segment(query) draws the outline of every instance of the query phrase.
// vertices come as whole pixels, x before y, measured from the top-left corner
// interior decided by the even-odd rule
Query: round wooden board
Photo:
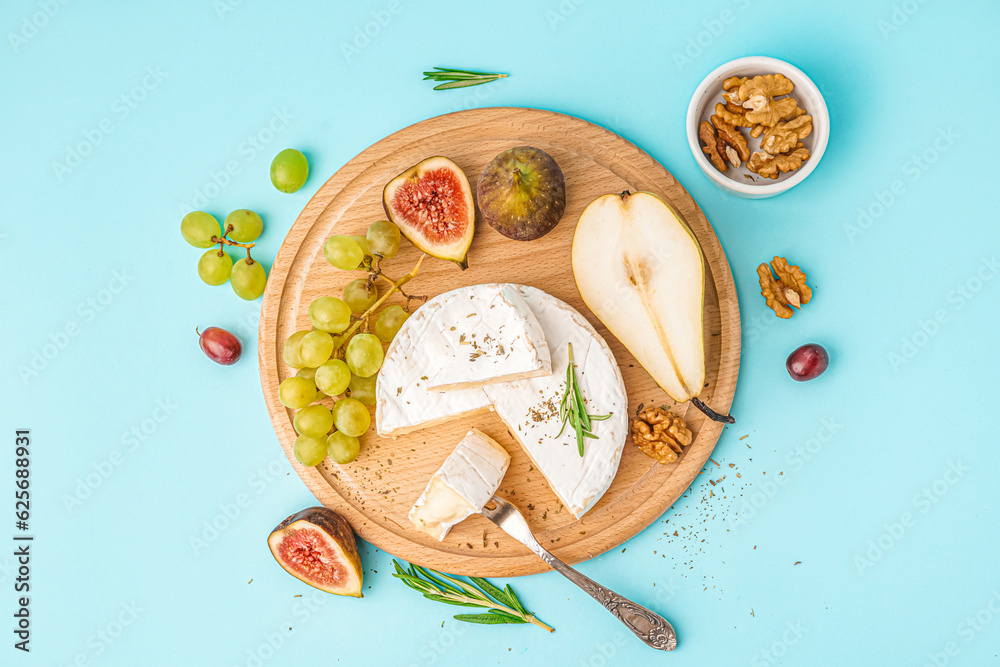
[[[567,204],[565,214],[554,230],[537,241],[519,242],[505,238],[479,219],[467,269],[428,257],[407,291],[432,296],[465,285],[508,281],[538,287],[578,309],[608,342],[622,370],[632,413],[640,405],[675,405],[631,355],[583,303],[575,284],[571,264],[571,245],[576,224],[584,208],[600,194],[648,190],[666,199],[683,215],[700,242],[707,262],[705,300],[706,387],[701,398],[720,412],[728,411],[734,395],[740,359],[740,328],[737,298],[730,268],[713,229],[693,199],[662,165],[626,140],[587,121],[553,112],[520,108],[487,108],[454,113],[422,121],[377,142],[350,161],[322,186],[293,224],[274,261],[264,297],[259,332],[260,371],[264,395],[276,434],[295,470],[319,501],[344,515],[363,539],[402,559],[451,573],[484,576],[519,576],[548,570],[542,561],[483,517],[474,516],[454,527],[442,543],[412,528],[406,515],[430,478],[471,425],[493,436],[511,453],[512,461],[499,493],[521,508],[540,543],[564,561],[577,563],[619,546],[652,523],[684,492],[707,461],[723,428],[688,404],[674,406],[695,433],[694,441],[675,464],[661,466],[627,442],[616,478],[602,499],[579,522],[565,509],[494,413],[476,415],[391,440],[378,437],[372,428],[363,438],[360,459],[342,467],[327,460],[316,468],[304,468],[293,458],[293,413],[278,402],[278,383],[295,373],[281,361],[283,341],[297,330],[310,328],[308,305],[319,296],[338,296],[347,282],[363,274],[336,270],[324,260],[323,245],[332,234],[363,234],[370,222],[385,218],[381,203],[382,188],[393,177],[426,157],[445,154],[464,170],[474,188],[481,170],[497,153],[517,145],[532,145],[552,154],[565,174]],[[402,250],[382,267],[393,279],[409,271],[421,254],[404,239]]]

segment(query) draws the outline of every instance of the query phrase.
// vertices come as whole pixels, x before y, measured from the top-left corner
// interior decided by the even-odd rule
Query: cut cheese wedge
[[[546,480],[561,503],[578,518],[588,511],[607,490],[616,474],[628,431],[627,396],[619,367],[608,345],[581,314],[565,303],[533,287],[513,285],[541,326],[550,354],[551,374],[474,388],[442,392],[428,391],[429,379],[440,369],[436,364],[442,353],[434,347],[446,343],[441,332],[455,326],[454,311],[442,307],[443,303],[471,301],[487,286],[464,287],[431,299],[406,321],[388,349],[376,386],[376,425],[379,436],[392,437],[432,426],[476,412],[494,409]],[[578,383],[591,414],[611,414],[608,420],[593,422],[594,439],[586,438],[583,458],[579,455],[574,431],[568,427],[560,434],[559,406],[564,392],[570,342],[573,347]]]
[[[497,285],[483,285],[448,299],[438,317],[455,322],[441,331],[449,347],[442,353],[441,368],[428,382],[428,391],[445,391],[465,389],[547,375],[551,374],[549,350],[541,327],[532,311],[515,287],[509,284]]]
[[[455,524],[480,511],[498,489],[510,463],[510,457],[504,448],[491,438],[477,429],[471,429],[434,475],[408,515],[415,528],[441,541]]]

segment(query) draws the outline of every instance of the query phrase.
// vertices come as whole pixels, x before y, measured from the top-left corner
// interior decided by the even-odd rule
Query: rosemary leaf
[[[487,613],[503,618],[508,619],[508,622],[515,623],[525,623],[524,619],[518,615],[513,614],[508,612],[495,609],[490,609]]]
[[[490,78],[488,79],[465,79],[452,81],[435,86],[432,90],[445,90],[449,89],[469,87],[488,83],[496,79],[494,78]]]
[[[463,614],[455,615],[453,618],[457,620],[471,623],[486,624],[497,624],[524,623],[525,621],[519,619],[515,621],[510,620],[501,616],[487,613],[481,614]]]
[[[411,568],[412,568],[418,571],[428,580],[444,590],[458,594],[463,594],[462,589],[444,582],[443,582],[436,578],[425,568],[411,564]]]
[[[469,579],[500,604],[517,609],[516,607],[508,597],[505,592],[500,589],[484,578],[470,576]]]
[[[441,595],[424,594],[424,597],[430,600],[452,605],[457,606],[472,607],[481,608],[482,604],[460,601]]]
[[[609,419],[613,414],[608,414],[606,415],[587,415],[591,421],[603,421]]]
[[[448,575],[438,572],[437,574],[441,577],[454,584],[459,586],[463,589],[464,593],[471,597],[483,600],[485,602],[489,602],[488,598],[485,594],[474,587],[460,580],[448,576]]]
[[[505,587],[505,591],[509,597],[512,603],[512,607],[523,614],[528,614],[527,610],[522,606],[519,600],[513,590],[508,583]]]

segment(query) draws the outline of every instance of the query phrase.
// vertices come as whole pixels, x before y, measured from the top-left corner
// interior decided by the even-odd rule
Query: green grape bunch
[[[244,300],[255,300],[263,294],[266,285],[267,275],[263,266],[251,256],[250,249],[255,246],[254,241],[263,233],[263,221],[257,213],[248,209],[237,209],[229,214],[224,221],[225,231],[214,216],[204,211],[194,211],[184,216],[181,222],[181,236],[191,245],[198,248],[209,248],[198,261],[198,273],[203,282],[212,286],[218,286],[229,282],[235,294]],[[235,261],[225,250],[226,246],[244,248],[247,256]]]
[[[371,427],[372,417],[370,408],[375,405],[377,376],[385,357],[385,346],[392,341],[409,316],[409,302],[426,298],[408,294],[401,288],[416,275],[421,259],[410,273],[398,280],[391,279],[382,271],[381,262],[395,256],[400,249],[401,235],[397,225],[381,219],[370,225],[365,235],[333,235],[323,246],[324,257],[334,268],[344,271],[362,271],[365,275],[347,283],[340,296],[321,296],[309,303],[308,314],[311,329],[302,329],[291,334],[284,343],[281,356],[287,366],[298,371],[279,385],[279,402],[295,412],[292,424],[297,435],[292,451],[302,466],[317,466],[328,458],[337,465],[347,465],[359,457],[362,447],[361,438]],[[385,301],[396,292],[406,299],[406,305],[385,305]]]

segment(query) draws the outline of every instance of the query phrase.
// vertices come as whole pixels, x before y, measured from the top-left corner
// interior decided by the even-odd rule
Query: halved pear
[[[626,193],[600,196],[585,209],[576,228],[572,250],[572,263],[576,283],[586,305],[628,349],[668,395],[679,403],[698,397],[705,382],[705,360],[703,335],[704,263],[700,245],[679,213],[656,195],[646,192]]]

